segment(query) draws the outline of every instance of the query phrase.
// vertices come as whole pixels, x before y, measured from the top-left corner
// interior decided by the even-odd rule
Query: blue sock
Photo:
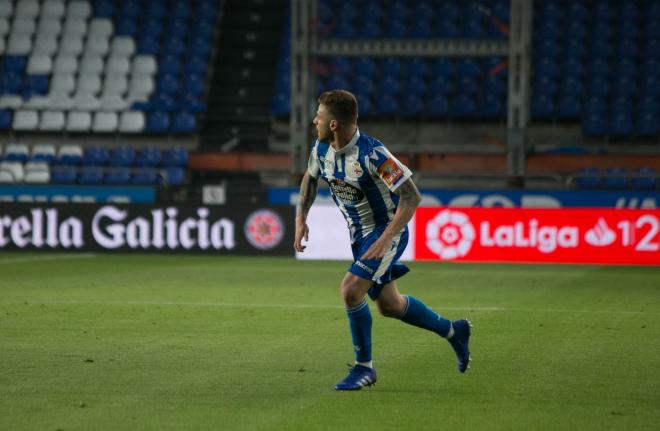
[[[368,362],[372,360],[371,353],[371,339],[372,317],[366,299],[359,304],[347,309],[350,329],[357,362]]]
[[[449,333],[451,326],[451,322],[426,306],[423,302],[412,296],[406,296],[407,300],[407,304],[400,318],[403,322],[432,331],[446,338]]]

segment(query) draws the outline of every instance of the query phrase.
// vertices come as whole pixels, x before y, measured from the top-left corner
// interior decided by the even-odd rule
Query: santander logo
[[[585,241],[589,244],[596,247],[602,247],[610,245],[616,240],[616,233],[611,229],[609,227],[604,219],[601,216],[594,227],[586,232],[585,237]]]

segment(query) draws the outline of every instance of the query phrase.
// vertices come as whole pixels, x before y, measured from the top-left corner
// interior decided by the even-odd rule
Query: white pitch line
[[[46,305],[93,305],[134,306],[167,306],[237,308],[270,308],[293,309],[344,309],[343,305],[307,304],[278,304],[211,302],[188,302],[166,301],[130,301],[110,300],[96,301],[74,300],[64,300],[4,301],[0,300],[0,304],[15,304]],[[507,307],[436,307],[442,314],[442,310],[485,312],[526,312],[594,314],[631,315],[660,314],[660,312],[648,311],[602,310],[560,309],[546,309]]]
[[[73,260],[85,258],[95,257],[97,255],[92,253],[77,253],[75,254],[49,255],[40,256],[22,257],[4,259],[0,259],[0,265],[5,264],[15,264],[37,262],[42,262],[64,260]]]

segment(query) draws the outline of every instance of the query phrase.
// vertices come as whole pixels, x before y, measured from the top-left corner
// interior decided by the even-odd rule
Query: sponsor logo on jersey
[[[403,175],[404,173],[403,169],[392,159],[388,159],[378,168],[377,172],[386,184],[390,186],[397,182]]]
[[[282,240],[284,233],[284,225],[279,215],[272,211],[263,209],[256,211],[249,216],[245,224],[244,230],[248,242],[256,248],[262,250],[270,249],[276,247]]]
[[[352,185],[342,180],[336,179],[329,182],[333,195],[338,199],[347,204],[356,204],[360,202],[364,197],[363,191]]]
[[[359,260],[355,262],[356,265],[365,271],[370,274],[374,274],[374,270]]]

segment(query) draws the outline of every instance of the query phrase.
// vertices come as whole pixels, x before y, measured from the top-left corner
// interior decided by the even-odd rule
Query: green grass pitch
[[[412,272],[399,282],[401,292],[414,294],[451,319],[466,316],[473,320],[472,367],[464,376],[456,371],[453,353],[445,341],[432,334],[374,314],[374,361],[380,377],[377,386],[353,393],[336,393],[332,386],[344,376],[352,355],[350,337],[337,286],[348,264],[344,262],[300,262],[292,259],[182,256],[1,254],[0,259],[0,430],[499,430],[527,429],[540,430],[660,430],[660,268],[412,263]]]

